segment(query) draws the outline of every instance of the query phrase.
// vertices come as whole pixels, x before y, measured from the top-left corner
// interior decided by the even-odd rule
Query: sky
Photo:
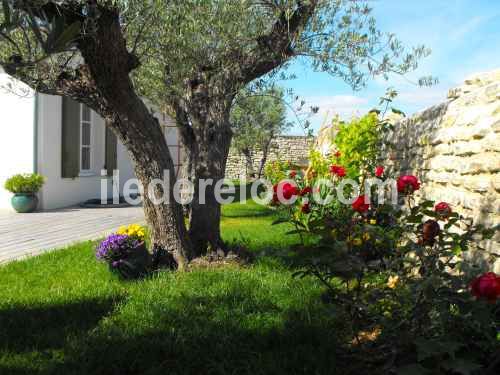
[[[414,46],[424,44],[432,50],[432,54],[420,62],[419,68],[407,76],[408,80],[397,76],[391,77],[389,81],[379,78],[370,81],[364,89],[355,92],[340,79],[324,73],[315,72],[304,62],[296,61],[290,69],[298,78],[283,82],[283,87],[290,88],[309,105],[321,107],[318,113],[310,119],[312,127],[315,132],[337,113],[346,120],[356,114],[362,114],[369,110],[378,106],[379,98],[383,96],[389,86],[395,88],[399,94],[393,105],[409,115],[446,100],[448,90],[459,85],[471,74],[500,68],[500,0],[371,0],[369,4],[373,9],[373,14],[381,31],[395,33],[405,46]],[[409,82],[428,75],[439,78],[439,83],[429,88],[422,88]],[[289,134],[304,135],[304,130],[297,122],[291,110],[287,117],[296,123]]]

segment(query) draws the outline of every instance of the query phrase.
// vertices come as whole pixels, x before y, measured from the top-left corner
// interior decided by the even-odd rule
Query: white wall
[[[40,194],[42,209],[54,209],[78,204],[89,199],[100,198],[101,184],[101,172],[105,163],[104,151],[105,145],[105,134],[104,121],[92,111],[92,154],[91,158],[92,166],[92,175],[75,178],[62,178],[61,167],[62,148],[61,144],[62,136],[62,98],[58,96],[39,95],[38,129],[38,172],[46,177],[46,182]]]
[[[40,195],[42,209],[52,209],[76,205],[87,200],[101,197],[101,179],[107,179],[108,197],[112,197],[113,191],[111,178],[100,176],[105,164],[105,121],[96,114],[92,113],[93,118],[92,133],[92,175],[79,177],[74,179],[61,178],[61,159],[62,117],[61,109],[62,105],[62,98],[55,96],[39,95],[39,109],[38,114],[39,118],[38,155],[38,172],[46,177],[47,181]],[[120,174],[119,194],[122,194],[124,185],[127,180],[135,177],[132,164],[125,147],[119,141],[118,148],[117,163]],[[168,143],[176,165],[180,164],[178,157],[178,134],[170,128],[176,124],[170,119],[162,115],[157,115],[161,125],[165,128],[165,132],[168,137]]]
[[[34,162],[34,147],[33,143],[34,129],[34,93],[22,84],[12,81],[8,75],[4,73],[0,73],[0,126],[2,130],[0,137],[0,209],[11,209],[10,200],[11,194],[4,189],[5,180],[12,175],[20,173],[29,173],[33,172]],[[9,92],[5,88],[9,83],[13,85],[12,88],[15,93]]]

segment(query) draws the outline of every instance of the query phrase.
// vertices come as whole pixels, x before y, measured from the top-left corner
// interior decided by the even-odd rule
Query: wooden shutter
[[[62,178],[74,178],[78,176],[80,171],[80,104],[70,98],[64,97],[62,99]]]
[[[108,176],[113,176],[113,170],[117,170],[117,140],[116,136],[110,128],[106,125],[105,149],[105,167]]]

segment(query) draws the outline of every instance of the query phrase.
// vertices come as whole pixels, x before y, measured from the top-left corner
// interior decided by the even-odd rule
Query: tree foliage
[[[238,152],[246,156],[250,165],[248,166],[253,173],[253,159],[257,151],[262,152],[261,165],[265,164],[265,160],[271,147],[273,138],[287,130],[291,125],[286,119],[286,106],[284,102],[284,95],[282,90],[275,89],[253,94],[246,92],[236,99],[236,103],[232,110],[231,117],[231,122],[234,134],[232,145]],[[261,167],[257,173],[261,174]]]

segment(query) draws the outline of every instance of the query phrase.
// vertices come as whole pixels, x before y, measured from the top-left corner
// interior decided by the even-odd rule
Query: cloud
[[[321,121],[328,120],[337,114],[344,118],[348,118],[361,113],[366,112],[368,105],[368,99],[361,97],[350,95],[335,95],[331,96],[319,96],[306,98],[307,106],[315,106],[319,107],[319,111],[314,117],[316,121]]]
[[[407,90],[401,90],[398,95],[395,101],[396,106],[400,103],[411,108],[418,110],[424,109],[430,106],[438,104],[446,100],[449,87],[442,85],[431,87],[424,87]]]
[[[462,42],[467,35],[472,33],[484,24],[491,20],[497,16],[495,14],[486,15],[478,16],[473,17],[464,23],[460,25],[453,25],[457,27],[451,31],[449,35],[449,40],[456,42]]]

